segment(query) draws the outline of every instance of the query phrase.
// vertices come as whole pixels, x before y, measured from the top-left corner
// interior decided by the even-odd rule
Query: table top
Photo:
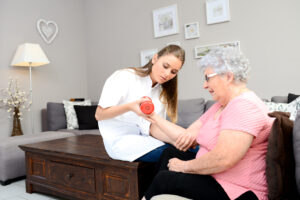
[[[111,159],[106,152],[101,135],[92,135],[86,134],[88,135],[83,135],[70,137],[59,139],[48,141],[40,142],[31,144],[21,145],[20,146],[21,149],[27,152],[39,153],[39,154],[59,156],[62,157],[70,158],[70,157],[81,160],[87,160],[96,162],[96,161],[117,163],[122,164],[135,166],[139,163],[135,162],[130,162],[115,160]]]

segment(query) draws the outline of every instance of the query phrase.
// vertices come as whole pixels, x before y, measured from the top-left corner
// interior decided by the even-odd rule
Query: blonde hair
[[[174,78],[162,84],[162,91],[160,95],[160,99],[166,106],[167,114],[169,118],[170,118],[173,123],[177,122],[177,108],[178,86],[178,81],[177,74]],[[181,61],[183,66],[185,59],[185,51],[180,47],[176,45],[168,45],[162,49],[157,53],[158,57],[169,55],[173,55]],[[141,67],[131,67],[131,69],[134,69],[136,74],[140,76],[144,77],[150,74],[152,70],[152,66],[153,66],[152,60],[150,60],[145,66]]]

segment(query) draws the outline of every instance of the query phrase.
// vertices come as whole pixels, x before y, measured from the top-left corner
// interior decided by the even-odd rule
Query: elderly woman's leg
[[[167,148],[166,148],[161,155],[161,156],[157,164],[157,169],[158,171],[163,170],[168,170],[168,163],[171,158],[177,158],[183,160],[190,160],[195,158],[196,154],[195,152],[188,151],[184,152],[179,150],[172,146],[171,146]]]
[[[210,200],[208,199],[219,200],[230,200],[226,193],[221,186],[213,177],[206,175],[184,174],[185,173],[174,172],[165,170],[161,170],[157,175],[149,188],[145,194],[145,199],[150,200],[153,196],[161,194],[173,194],[193,199],[203,199]]]

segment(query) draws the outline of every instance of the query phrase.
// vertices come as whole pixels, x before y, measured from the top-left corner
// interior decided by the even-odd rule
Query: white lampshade
[[[43,65],[48,64],[50,63],[47,57],[41,48],[39,44],[25,43],[21,45],[20,44],[17,50],[11,63],[12,66],[18,66],[31,67],[35,67]]]

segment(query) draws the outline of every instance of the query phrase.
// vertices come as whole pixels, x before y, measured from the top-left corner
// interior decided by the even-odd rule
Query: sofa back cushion
[[[205,107],[205,100],[202,98],[196,98],[198,99],[179,100],[178,101],[178,119],[177,124],[182,127],[185,128],[186,128],[195,121],[204,113]]]
[[[67,127],[67,125],[65,111],[63,103],[48,102],[47,105],[47,127],[49,131],[55,131],[61,129],[66,129]]]

